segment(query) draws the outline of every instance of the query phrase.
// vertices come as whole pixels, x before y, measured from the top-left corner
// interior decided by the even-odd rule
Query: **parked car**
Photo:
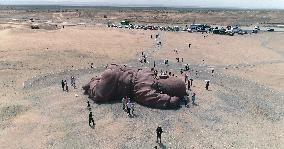
[[[241,35],[248,34],[248,32],[243,30],[241,30],[237,33]]]
[[[269,32],[273,32],[275,30],[272,28],[268,28],[267,31]]]
[[[254,29],[256,30],[260,30],[260,27],[259,26],[255,26]]]

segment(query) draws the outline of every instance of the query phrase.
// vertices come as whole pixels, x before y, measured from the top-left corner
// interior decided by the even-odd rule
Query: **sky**
[[[34,4],[32,5],[38,4],[63,5],[92,5],[97,6],[95,5],[104,6],[152,6],[185,7],[208,7],[231,8],[236,8],[269,9],[284,9],[284,0],[0,0],[0,5],[2,4],[6,5],[6,4],[10,5],[10,4],[14,5],[19,4]]]

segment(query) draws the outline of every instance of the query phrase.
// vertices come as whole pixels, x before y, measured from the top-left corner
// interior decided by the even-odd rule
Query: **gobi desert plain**
[[[284,14],[283,10],[249,10],[217,9],[137,8],[97,7],[28,6],[0,6],[0,149],[11,148],[118,148],[128,149],[145,148],[174,148],[178,149],[191,148],[254,148],[277,149],[284,148]],[[185,80],[185,76],[193,80],[192,85],[188,87],[189,81],[185,81],[186,90],[189,101],[187,107],[180,98],[180,105],[175,109],[155,108],[155,102],[152,106],[140,104],[135,97],[131,97],[134,107],[133,115],[129,117],[123,109],[120,97],[113,97],[114,101],[98,102],[84,94],[82,87],[88,83],[94,77],[98,77],[112,64],[133,69],[151,70],[156,72],[157,77],[163,78],[171,73],[171,78]],[[156,143],[156,129],[159,125],[163,129],[162,138],[162,143]],[[69,87],[69,92],[62,90],[61,80],[66,80]],[[89,127],[89,116],[91,110],[95,126]],[[76,88],[71,87],[71,77],[75,77]],[[194,104],[191,102],[194,92],[196,95]],[[206,82],[210,82],[209,89],[205,88]],[[86,107],[89,100],[90,107]]]

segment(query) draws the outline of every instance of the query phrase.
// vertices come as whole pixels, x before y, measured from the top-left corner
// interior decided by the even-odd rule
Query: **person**
[[[169,61],[167,60],[165,60],[165,65],[167,65],[168,67],[169,63],[168,65]]]
[[[131,116],[133,116],[134,108],[134,103],[130,103],[130,110]]]
[[[158,71],[156,70],[154,70],[154,74],[156,78],[158,75]]]
[[[69,91],[67,81],[65,79],[64,83],[67,93]]]
[[[184,96],[184,101],[185,107],[189,107],[188,104],[188,96],[186,96],[188,95]]]
[[[191,88],[190,89],[191,85],[190,81],[189,79],[187,84],[188,90],[192,89]]]
[[[91,68],[93,68],[93,63],[91,63]]]
[[[198,75],[198,71],[195,72],[196,76]]]
[[[126,105],[128,116],[131,116],[130,112],[131,110],[131,103],[129,99]]]
[[[92,127],[95,125],[92,113],[91,111],[89,114],[89,126]],[[91,124],[92,124],[92,125],[91,126]]]
[[[206,88],[205,86],[206,90],[208,90],[209,86],[209,82],[211,81],[206,81]]]
[[[71,86],[75,87],[73,88],[75,89],[76,88],[75,81],[75,77],[72,76],[71,79]]]
[[[191,46],[191,44],[189,44],[189,49]]]
[[[190,65],[186,64],[185,69],[187,72],[189,70],[189,66]]]
[[[91,110],[90,103],[91,102],[87,101],[87,106],[88,110]]]
[[[151,36],[151,40],[153,38],[152,34]]]
[[[189,75],[185,74],[185,84],[188,80],[188,76]]]
[[[154,69],[156,65],[156,64],[154,60]]]
[[[122,100],[122,104],[123,110],[125,110],[126,100],[127,99],[123,97]]]
[[[181,62],[183,62],[183,58],[182,57]]]
[[[180,73],[183,74],[183,69],[182,70],[181,68]]]
[[[212,69],[212,72],[211,70],[212,73],[212,77],[214,74],[214,69]]]
[[[195,102],[196,96],[195,98],[196,94],[194,93],[193,92],[192,99],[192,104],[195,105],[196,105]]]
[[[180,60],[178,59],[180,58],[176,58],[177,62],[179,63]]]
[[[194,79],[190,78],[190,86],[194,85],[193,84],[193,80]]]
[[[67,83],[66,84],[66,92],[69,92],[69,89]]]
[[[61,83],[63,91],[65,91],[65,84],[63,80],[62,79]]]
[[[163,133],[163,132],[162,128],[159,126],[158,126],[156,130],[157,136],[157,142],[159,142],[159,140],[161,144],[161,134]]]

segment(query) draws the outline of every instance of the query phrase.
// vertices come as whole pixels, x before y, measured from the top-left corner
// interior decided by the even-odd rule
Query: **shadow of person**
[[[198,104],[194,103],[193,102],[193,106],[200,106]]]
[[[129,117],[133,118],[140,117],[136,114],[134,114]]]
[[[160,148],[162,149],[166,149],[167,147],[162,143],[158,143]]]

